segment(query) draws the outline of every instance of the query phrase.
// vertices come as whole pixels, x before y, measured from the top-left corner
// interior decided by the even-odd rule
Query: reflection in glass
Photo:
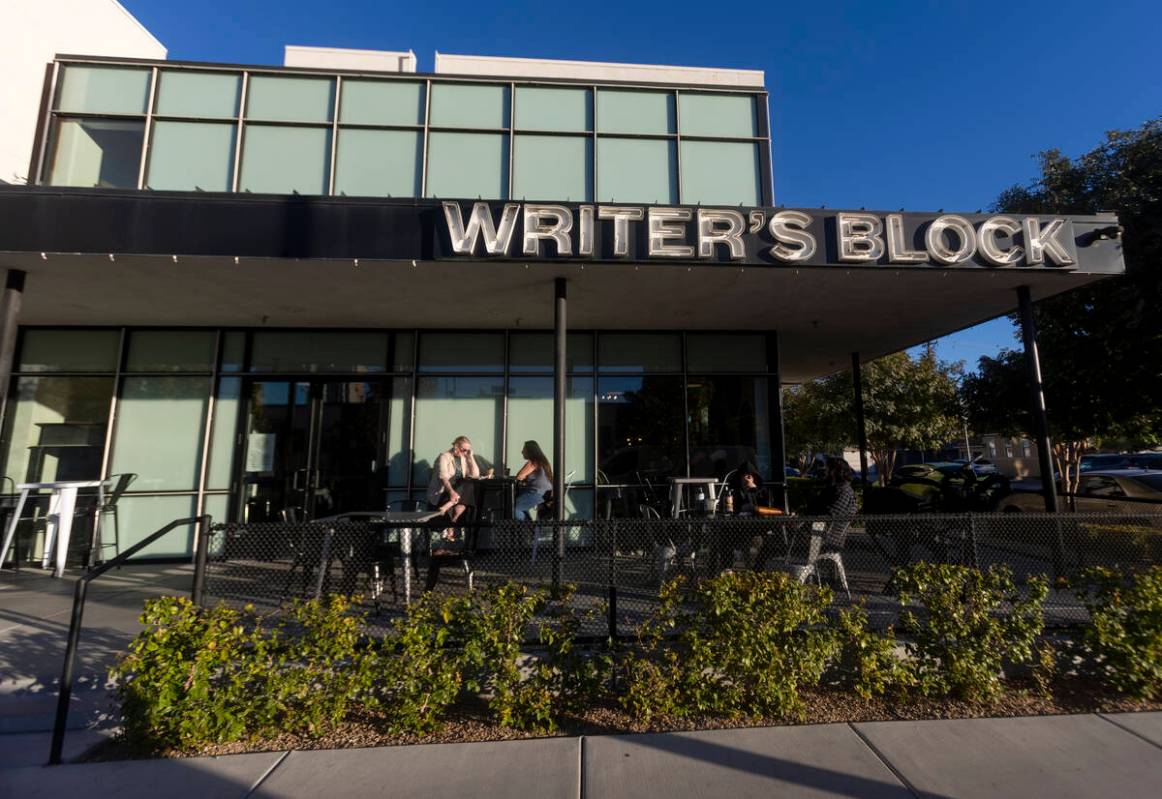
[[[606,372],[639,373],[644,372],[682,372],[681,357],[681,340],[678,334],[658,333],[604,334],[599,334],[599,371]]]
[[[499,377],[432,377],[417,377],[415,420],[415,460],[413,468],[413,485],[426,485],[437,455],[450,447],[452,440],[462,434],[471,439],[481,471],[500,465],[503,415],[503,379]]]
[[[160,331],[141,330],[130,333],[126,370],[140,372],[199,372],[212,370],[215,342],[215,332],[210,330],[178,330]]]
[[[766,479],[771,479],[771,460],[767,386],[767,378],[717,376],[713,377],[690,377],[687,382],[688,424],[690,448],[690,475],[696,477],[714,477],[720,480],[729,472],[749,462],[755,464]]]
[[[686,474],[683,382],[680,376],[627,377],[600,377],[598,383],[598,441],[599,481],[614,484],[658,483],[671,476]]]
[[[155,190],[191,191],[195,190],[224,192],[231,191],[236,131],[236,125],[229,123],[200,123],[157,120],[154,124],[151,139],[146,187]]]
[[[333,78],[251,75],[247,91],[246,118],[279,121],[312,122],[330,122],[332,117],[335,84]]]
[[[526,440],[536,440],[550,461],[554,463],[553,418],[553,377],[511,377],[509,383],[506,466],[514,476],[524,462],[520,452]],[[572,483],[591,482],[593,473],[593,379],[588,377],[575,377],[567,379],[566,420],[566,479]]]
[[[63,480],[91,480],[99,477],[113,383],[112,377],[21,377],[15,380],[14,396],[10,402],[4,436],[8,444],[4,475],[15,483]]]
[[[384,372],[387,354],[387,333],[355,333],[296,331],[280,332],[264,331],[253,333],[250,371],[295,373]]]
[[[196,495],[143,496],[124,495],[118,502],[118,549],[122,551],[175,520],[193,517],[196,506]],[[135,558],[163,558],[186,557],[192,554],[195,528],[191,526],[176,529],[144,549]]]
[[[509,349],[510,373],[539,373],[552,372],[554,368],[554,347],[553,334],[545,332],[512,332],[509,338]],[[593,372],[593,336],[589,333],[568,333],[566,344],[566,369],[570,372]]]
[[[148,69],[78,65],[63,66],[63,75],[55,108],[60,111],[84,113],[145,114],[151,73]]]
[[[504,337],[502,333],[422,333],[420,338],[419,371],[424,372],[471,372],[502,373],[504,369]]]
[[[95,119],[58,119],[49,180],[51,185],[65,186],[113,188],[137,188],[145,122]]]
[[[219,72],[201,72],[185,70],[162,70],[159,77],[157,108],[157,115],[205,118],[232,118],[237,116],[241,89],[240,74]]]
[[[761,334],[712,334],[688,333],[686,339],[687,368],[691,372],[768,372],[765,335]]]
[[[21,347],[18,371],[29,372],[113,372],[117,365],[120,332],[116,330],[64,329],[27,329],[22,332]]]
[[[210,387],[209,377],[131,377],[125,379],[120,395],[109,472],[116,474],[131,473],[139,475],[133,485],[133,491],[166,491],[193,490],[197,487],[206,408]]]
[[[598,140],[597,166],[599,194],[597,200],[603,202],[677,203],[678,199],[677,150],[674,141],[606,137]]]

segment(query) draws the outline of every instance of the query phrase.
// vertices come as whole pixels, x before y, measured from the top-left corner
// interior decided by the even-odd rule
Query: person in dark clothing
[[[857,511],[857,504],[852,485],[853,474],[851,468],[842,458],[829,457],[826,464],[824,489],[808,503],[807,516],[825,516],[830,518],[823,536],[823,551],[837,551],[843,548],[851,521]]]
[[[756,508],[765,504],[763,494],[761,475],[753,464],[748,463],[740,467],[738,474],[738,486],[734,502],[734,513],[739,516],[756,516]]]

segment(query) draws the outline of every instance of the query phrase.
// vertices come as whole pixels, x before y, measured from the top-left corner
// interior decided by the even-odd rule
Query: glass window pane
[[[581,88],[572,89],[536,87],[518,87],[516,91],[515,125],[518,129],[568,131],[592,131],[592,90]]]
[[[591,201],[593,193],[593,144],[591,139],[584,137],[520,135],[516,137],[513,170],[513,197],[535,200]]]
[[[640,334],[599,334],[599,370],[603,372],[682,372],[680,337],[676,334],[644,333]]]
[[[210,516],[213,524],[221,523],[228,521],[229,507],[231,498],[229,494],[215,494],[205,496],[204,500],[203,513]],[[223,550],[224,536],[219,534],[210,541],[213,548],[210,552],[211,555],[221,555]]]
[[[411,378],[393,378],[390,383],[391,394],[388,405],[387,444],[387,485],[392,486],[406,486],[412,455],[410,422],[412,382]]]
[[[664,480],[669,477],[686,475],[683,380],[680,376],[653,376],[649,377],[601,377],[598,382],[598,436],[599,482],[630,485]],[[631,497],[628,505],[636,506],[643,498],[635,500]]]
[[[508,414],[508,436],[505,465],[514,476],[524,464],[521,452],[525,440],[536,440],[552,464],[554,458],[553,423],[553,377],[511,377],[509,383]],[[567,379],[566,420],[566,476],[568,483],[591,482],[593,478],[593,379],[589,377],[576,377]]]
[[[600,89],[598,93],[597,108],[598,130],[602,132],[652,134],[671,134],[675,132],[675,108],[674,97],[672,92]]]
[[[755,96],[739,94],[705,94],[684,92],[679,95],[679,102],[681,133],[685,135],[724,137],[754,137],[758,135]]]
[[[113,378],[22,377],[16,379],[13,398],[10,402],[4,438],[9,445],[3,474],[15,483],[63,480],[90,480],[99,478],[109,409],[113,390]]]
[[[424,94],[425,87],[422,83],[344,79],[340,107],[340,123],[383,125],[422,125],[425,107]]]
[[[110,473],[132,473],[139,475],[132,486],[134,491],[192,490],[197,487],[205,412],[210,386],[209,377],[131,377],[125,379],[119,400]]]
[[[398,332],[393,334],[393,348],[391,370],[399,372],[410,372],[414,369],[415,347],[415,335],[411,332]]]
[[[687,381],[687,409],[689,424],[690,476],[723,478],[728,472],[739,468],[748,462],[756,465],[765,479],[772,479],[767,386],[767,377],[690,377]]]
[[[31,329],[23,331],[18,370],[26,372],[78,371],[83,372],[112,372],[116,370],[121,332],[114,330],[89,330]]]
[[[510,333],[509,344],[510,373],[540,373],[553,371],[554,351],[554,338],[552,333]],[[591,372],[593,368],[593,341],[591,333],[567,333],[566,354],[567,371]]]
[[[241,387],[241,378],[221,378],[215,402],[206,486],[209,490],[230,488],[234,460]],[[218,520],[225,520],[224,516]]]
[[[421,488],[427,485],[432,467],[439,453],[449,448],[454,437],[465,435],[471,439],[478,463],[482,471],[499,466],[502,422],[503,379],[499,377],[429,377],[417,378],[415,421],[415,461],[413,471],[413,483]]]
[[[253,334],[251,372],[309,373],[372,373],[385,371],[387,340],[385,333],[301,332],[257,332]]]
[[[696,334],[692,333],[687,335],[687,367],[690,372],[768,372],[765,335],[760,334]]]
[[[344,129],[339,131],[336,159],[335,193],[339,195],[377,197],[418,197],[421,189],[422,133],[418,131]]]
[[[684,140],[681,145],[682,167],[682,202],[690,203],[756,206],[761,203],[761,170],[758,145],[753,143],[692,141]]]
[[[473,372],[502,373],[504,369],[504,336],[499,333],[422,333],[420,341],[419,372]]]
[[[241,90],[241,76],[235,73],[180,71],[163,70],[159,77],[156,113],[160,115],[206,118],[229,118],[237,116]]]
[[[240,186],[240,190],[261,193],[322,195],[327,193],[331,130],[327,128],[312,128],[248,125],[245,131]]]
[[[509,87],[498,85],[480,85],[433,83],[429,122],[431,126],[479,128],[507,128],[509,124]]]
[[[56,103],[57,110],[90,113],[143,114],[146,110],[151,73],[150,69],[72,65],[65,68]]]
[[[674,141],[609,138],[601,138],[598,143],[598,201],[614,202],[676,203],[678,199],[677,150]]]
[[[245,354],[245,333],[241,331],[226,331],[222,334],[220,370],[224,372],[237,372],[243,370]]]
[[[231,191],[235,150],[236,125],[228,124],[156,121],[151,136],[146,189],[188,191],[195,190],[222,192]]]
[[[508,199],[508,136],[504,134],[490,134],[431,132],[429,138],[427,197],[463,198]]]
[[[57,125],[49,182],[53,185],[64,186],[113,188],[137,188],[145,122],[90,119],[59,119]]]
[[[169,496],[138,496],[126,495],[118,501],[118,550],[123,551],[154,532],[177,519],[193,517],[196,509],[196,496],[187,495]],[[187,557],[193,553],[195,526],[191,525],[175,529],[137,554],[135,558],[162,558]]]
[[[211,331],[190,331],[135,331],[130,334],[126,371],[212,371],[216,335]]]
[[[252,75],[248,83],[246,117],[252,119],[303,122],[329,122],[332,118],[334,94],[334,80],[330,78],[308,77],[295,77]]]

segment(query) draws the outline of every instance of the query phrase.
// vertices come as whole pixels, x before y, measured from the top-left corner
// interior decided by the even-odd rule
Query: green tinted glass
[[[59,119],[57,125],[49,183],[53,185],[62,186],[113,188],[137,188],[145,122],[133,121],[90,119]]]
[[[637,139],[603,138],[598,141],[598,201],[615,202],[673,203],[678,201],[678,187],[676,147],[674,141]]]
[[[327,128],[284,127],[249,124],[245,128],[240,184],[240,190],[261,193],[322,195],[327,193],[331,130]]]
[[[415,197],[420,195],[422,152],[422,133],[418,131],[342,129],[339,133],[336,157],[335,193],[353,196],[372,196]]]
[[[429,138],[427,197],[446,197],[501,199],[508,198],[508,134],[492,134],[431,132]]]
[[[270,76],[255,75],[250,78],[247,93],[247,117],[253,119],[306,122],[329,122],[332,118],[334,91],[334,80],[330,78]]]
[[[649,134],[671,134],[675,132],[675,107],[673,94],[669,92],[601,89],[598,93],[597,108],[598,130],[602,132]]]
[[[146,187],[157,190],[202,191],[224,192],[232,190],[232,177],[235,149],[236,125],[229,123],[203,123],[164,121],[155,121],[151,137]]]
[[[684,140],[681,144],[682,166],[682,183],[681,202],[686,203],[716,204],[753,206],[761,204],[761,172],[758,145],[750,142],[717,142]]]
[[[592,91],[588,89],[575,89],[532,87],[517,87],[514,110],[516,129],[566,131],[592,131]]]
[[[167,331],[135,331],[130,334],[126,371],[170,372],[193,371],[212,371],[216,333],[206,330],[171,330]]]
[[[593,192],[592,140],[586,137],[518,135],[515,140],[513,170],[513,197],[534,200],[591,201]]]
[[[120,335],[118,330],[101,330],[31,329],[23,331],[18,370],[26,372],[54,372],[59,371],[98,372],[114,372],[117,364]]]
[[[408,82],[343,79],[340,109],[340,123],[379,125],[423,125],[424,105],[424,84]]]
[[[71,65],[64,68],[56,103],[57,110],[90,113],[142,114],[146,112],[152,70],[130,68]]]
[[[176,71],[163,70],[159,77],[156,113],[160,115],[208,118],[229,118],[237,116],[241,85],[240,75],[233,73]]]
[[[756,137],[758,133],[755,98],[751,95],[735,94],[680,93],[679,98],[681,135],[725,137]]]
[[[509,124],[509,87],[497,85],[455,84],[437,83],[432,86],[430,125],[435,126],[476,128],[507,128]]]

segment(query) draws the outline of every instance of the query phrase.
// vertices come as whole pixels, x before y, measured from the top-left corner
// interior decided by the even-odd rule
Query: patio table
[[[3,545],[0,549],[0,565],[2,565],[14,538],[26,500],[32,491],[51,490],[46,523],[46,536],[41,567],[48,568],[54,542],[57,548],[53,574],[53,578],[60,578],[64,570],[75,510],[77,494],[80,489],[102,487],[105,481],[89,480],[85,481],[58,481],[17,484],[16,488],[21,492],[6,532]]]
[[[352,512],[315,520],[315,523],[350,521],[359,521],[367,523],[385,523],[399,526],[401,567],[403,572],[405,604],[410,604],[412,576],[410,566],[414,535],[420,526],[444,514],[435,510],[418,510],[420,511]],[[320,585],[330,557],[331,541],[335,532],[332,527],[325,535],[320,568]],[[406,526],[407,522],[415,526]]]
[[[675,519],[679,518],[682,512],[683,490],[684,486],[706,486],[707,495],[711,508],[717,508],[717,493],[718,481],[711,477],[691,477],[689,478],[671,478],[671,516]]]

